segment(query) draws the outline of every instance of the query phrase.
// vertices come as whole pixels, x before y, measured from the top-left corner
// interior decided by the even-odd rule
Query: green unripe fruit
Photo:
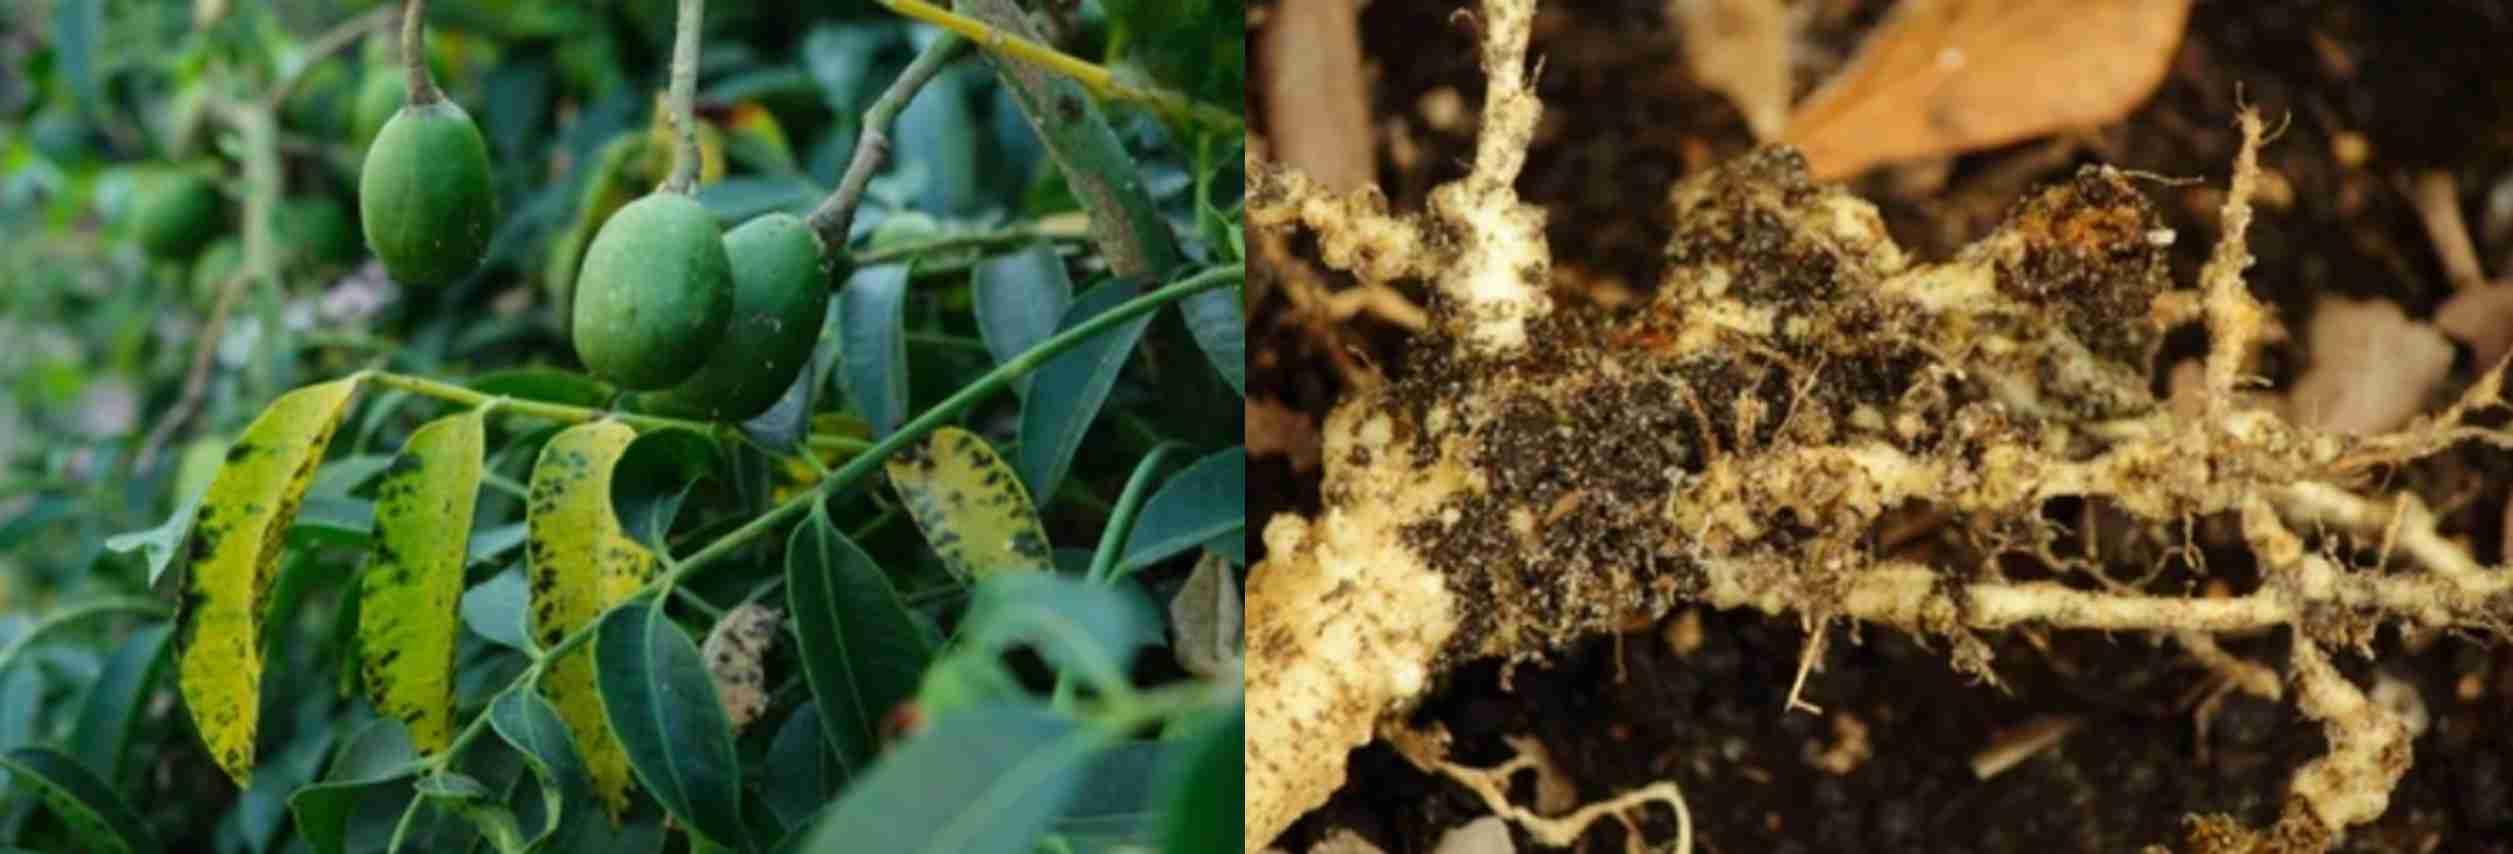
[[[193,298],[196,306],[206,309],[213,305],[219,295],[220,287],[240,269],[242,258],[242,245],[240,240],[233,238],[222,238],[211,244],[195,261],[191,282]]]
[[[604,223],[587,249],[576,287],[571,333],[577,354],[594,374],[626,390],[657,390],[673,386],[695,375],[711,350],[722,347],[733,307],[732,273],[721,230],[703,206],[685,195],[659,191],[627,204]]]
[[[317,264],[344,262],[355,258],[359,248],[358,239],[345,207],[332,196],[302,196],[285,200],[275,208],[272,225],[274,239],[296,259]]]
[[[439,285],[466,277],[479,267],[489,240],[493,201],[486,144],[466,113],[451,101],[405,107],[386,123],[368,152],[361,172],[359,199],[367,243],[394,279],[406,285]]]
[[[362,151],[369,146],[390,118],[403,106],[406,90],[406,82],[403,76],[381,66],[369,68],[356,94],[352,110],[352,127],[354,138]]]
[[[733,289],[732,318],[720,342],[708,347],[703,365],[691,377],[664,391],[641,395],[638,403],[652,412],[713,420],[746,420],[774,406],[809,362],[823,323],[833,271],[823,266],[821,242],[801,218],[785,213],[773,213],[754,218],[727,233],[723,241],[731,266]]]
[[[158,175],[146,181],[135,210],[135,232],[142,246],[152,255],[163,258],[186,258],[196,252],[223,228],[223,201],[214,182],[199,174],[188,172],[171,172]]]

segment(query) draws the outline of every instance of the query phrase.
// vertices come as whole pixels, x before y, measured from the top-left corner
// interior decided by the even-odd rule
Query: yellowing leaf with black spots
[[[903,450],[885,465],[906,509],[951,572],[962,579],[981,578],[998,572],[1043,570],[1051,566],[1053,553],[1023,482],[983,439],[958,427],[938,428],[923,444]]]
[[[636,433],[617,421],[601,421],[572,427],[553,436],[545,446],[530,477],[527,512],[531,631],[538,646],[548,650],[650,581],[656,563],[653,555],[624,533],[611,503],[610,488],[615,467]],[[615,818],[626,809],[630,770],[627,756],[606,725],[590,654],[581,646],[552,663],[542,680],[543,690],[575,739],[597,793]]]
[[[370,698],[378,709],[404,722],[420,755],[433,756],[447,747],[452,732],[454,708],[453,676],[467,545],[484,464],[484,418],[475,410],[433,421],[414,432],[376,487],[374,538],[370,563],[363,577],[358,625],[362,675]]]
[[[254,762],[262,668],[261,621],[287,529],[359,382],[354,377],[297,389],[283,395],[253,421],[230,449],[202,500],[193,526],[178,667],[180,690],[203,739],[219,766],[240,786],[249,785]]]

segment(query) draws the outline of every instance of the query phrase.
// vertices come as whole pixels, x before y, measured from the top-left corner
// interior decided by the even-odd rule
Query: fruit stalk
[[[406,0],[403,12],[401,39],[401,51],[407,86],[406,106],[421,106],[438,102],[444,97],[433,81],[427,66],[424,38],[424,24],[427,0]]]
[[[811,212],[806,221],[825,247],[844,247],[850,230],[853,214],[870,179],[886,159],[891,143],[887,130],[912,99],[944,67],[963,53],[969,42],[955,34],[947,34],[928,45],[864,113],[860,135],[847,170],[836,190]]]
[[[671,172],[663,186],[664,190],[685,195],[693,191],[701,159],[694,122],[694,88],[697,74],[700,32],[702,28],[704,0],[679,0],[675,32],[675,41],[671,70],[669,101],[670,116],[678,135]]]

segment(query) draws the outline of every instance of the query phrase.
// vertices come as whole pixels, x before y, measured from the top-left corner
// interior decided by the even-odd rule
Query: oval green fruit
[[[135,232],[143,247],[152,255],[163,258],[183,258],[191,256],[222,229],[223,200],[215,183],[198,173],[187,171],[160,173],[145,181],[135,212]]]
[[[441,101],[405,107],[387,122],[368,151],[361,173],[359,199],[366,241],[395,280],[407,285],[439,285],[466,277],[479,267],[489,240],[493,204],[486,144],[466,113],[452,101]]]
[[[648,391],[671,387],[696,374],[711,350],[721,347],[733,309],[732,271],[721,231],[704,207],[685,195],[659,191],[627,204],[602,225],[584,255],[574,296],[572,335],[577,355],[595,375],[624,389]]]
[[[273,238],[292,258],[315,264],[339,263],[355,259],[358,249],[358,238],[345,207],[336,199],[327,195],[309,195],[287,199],[275,207],[272,220]]]
[[[705,362],[694,375],[667,390],[641,396],[639,404],[657,413],[713,420],[745,420],[766,411],[778,401],[809,362],[823,324],[833,272],[823,265],[821,242],[801,218],[784,212],[756,216],[725,235],[724,242],[733,280],[733,314],[720,344],[707,348]]]
[[[387,122],[402,106],[405,99],[406,81],[399,72],[380,66],[369,68],[356,94],[352,110],[352,128],[354,139],[362,151],[369,146]]]

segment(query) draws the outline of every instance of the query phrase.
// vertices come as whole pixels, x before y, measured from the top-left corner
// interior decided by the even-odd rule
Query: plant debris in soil
[[[2255,696],[2163,635],[2024,630],[1984,634],[1999,687],[1950,665],[1942,642],[1881,627],[1818,626],[1829,646],[1815,675],[1801,674],[1807,627],[1789,618],[1689,607],[1642,631],[1577,640],[1532,663],[1484,660],[1453,669],[1410,718],[1448,731],[1453,761],[1490,767],[1513,755],[1504,738],[1532,735],[1587,801],[1667,778],[1686,786],[1703,850],[2125,850],[2188,838],[2193,814],[2264,828],[2277,819],[2290,777],[2331,745],[2292,703]],[[2024,196],[2100,161],[2159,175],[2218,176],[2241,141],[2224,120],[2246,102],[2290,122],[2265,150],[2248,282],[2281,318],[2311,318],[2331,294],[2381,301],[2421,323],[2453,292],[2399,179],[2413,170],[2443,170],[2468,191],[2481,256],[2513,256],[2513,210],[2496,213],[2513,161],[2503,97],[2459,85],[2475,102],[2442,109],[2436,82],[2490,76],[2487,44],[2513,35],[2502,11],[2450,3],[2405,14],[2199,4],[2158,94],[2117,125],[1869,174],[1852,185],[1882,208],[1884,225],[1919,257],[1944,257],[1981,236]],[[1536,18],[1537,92],[1547,106],[1518,189],[1547,213],[1558,300],[1641,302],[1684,253],[1663,251],[1675,218],[1664,188],[1755,144],[1732,104],[1689,78],[1673,22],[1657,3],[1546,4]],[[2505,850],[2513,831],[2513,657],[2503,645],[2385,627],[2367,639],[2373,655],[2332,657],[2346,681],[2413,710],[2415,759],[2379,818],[2346,836],[2351,850]],[[1442,121],[1440,103],[1482,100],[1473,28],[1426,26],[1450,18],[1450,3],[1377,0],[1362,15],[1363,47],[1375,67],[1381,182],[1398,208],[1418,208],[1431,187],[1460,178],[1475,149],[1473,122]],[[1583,435],[1576,448],[1543,442],[1540,429],[1488,431],[1484,456],[1517,460],[1503,475],[1560,499],[1573,472],[1590,472],[1630,506],[1664,501],[1663,469],[1698,463],[1699,450],[1659,440],[1699,432],[1743,442],[1726,424],[1695,432],[1677,409],[1652,423],[1642,387],[1609,388],[1578,404],[1631,419]],[[1489,812],[1485,804],[1380,743],[1355,752],[1348,784],[1276,843],[1295,852],[1335,829],[1355,830],[1390,851],[1429,851],[1445,833]],[[1310,327],[1283,322],[1291,296],[1272,294],[1258,306],[1260,393],[1319,420],[1346,392],[1329,362],[1359,353],[1363,368],[1420,388],[1448,375],[1437,348],[1410,348],[1393,324],[1344,320],[1346,340],[1321,341]],[[2221,595],[2258,586],[2258,571],[2238,538],[2197,532],[2183,544],[2105,528],[2103,508],[2064,498],[2041,507],[2064,555],[2154,558],[2139,588]],[[2392,485],[2427,496],[2438,530],[2484,555],[2500,553],[2508,467],[2501,454],[2455,450],[2396,468]],[[2155,253],[2158,274],[2193,282],[2209,253],[2222,182],[2142,185],[2156,225],[2182,237]],[[1812,3],[1801,26],[1800,94],[1848,57],[1884,3]],[[1316,473],[1290,455],[1261,458],[1254,496],[1259,516],[1319,510]],[[2297,383],[2321,347],[2269,347],[2252,368],[2277,393]],[[1918,523],[1902,550],[1977,561],[1994,550]],[[2289,634],[2220,637],[2230,661],[2286,662]],[[2162,395],[2171,366],[2204,350],[2205,336],[2185,332],[2166,342],[2147,379]],[[1600,565],[1634,558],[1633,544],[1594,540],[1558,544]],[[2120,313],[2054,318],[2098,350]],[[1661,602],[1630,602],[1570,621],[1590,626],[1663,610]],[[2482,366],[2458,340],[2444,386],[2465,386]],[[2317,546],[2370,566],[2378,549],[2305,532]],[[1584,850],[1623,850],[1625,830],[1606,822],[1580,840]],[[1648,840],[1672,838],[1664,811],[1638,821]],[[1986,776],[1981,757],[2004,748],[2026,755]],[[1845,366],[1896,392],[1892,367]],[[1783,395],[1749,377],[1701,379]],[[1313,258],[1317,247],[1298,237],[1284,252]],[[2028,576],[2038,568],[2007,555],[2005,571]],[[1546,596],[1537,586],[1492,595]]]

